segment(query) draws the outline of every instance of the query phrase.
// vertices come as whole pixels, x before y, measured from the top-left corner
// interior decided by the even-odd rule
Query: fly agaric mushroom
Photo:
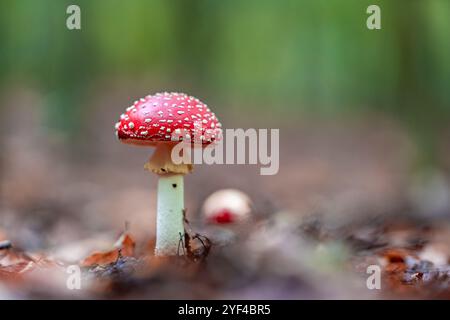
[[[252,211],[252,203],[249,197],[244,193],[235,189],[225,189],[214,192],[205,201],[202,210],[206,222],[213,224],[223,224],[238,223],[248,219]]]
[[[199,141],[199,145],[204,147],[218,140],[221,135],[221,125],[215,115],[206,105],[196,98],[182,93],[169,93],[165,92],[146,96],[127,108],[125,113],[120,116],[120,120],[115,126],[117,138],[122,142],[135,145],[155,147],[156,149],[144,168],[159,175],[157,201],[157,227],[155,254],[159,256],[184,254],[180,247],[184,238],[184,188],[183,179],[184,175],[191,172],[193,168],[192,164],[187,163],[175,164],[171,157],[172,149],[181,141]]]

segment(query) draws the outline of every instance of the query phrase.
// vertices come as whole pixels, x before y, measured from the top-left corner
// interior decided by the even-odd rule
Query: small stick
[[[181,231],[179,234],[180,240],[179,238],[178,249],[178,255],[181,255],[179,254],[180,252],[180,247],[181,247],[183,251],[183,255],[185,255],[185,248],[182,233],[181,235]]]

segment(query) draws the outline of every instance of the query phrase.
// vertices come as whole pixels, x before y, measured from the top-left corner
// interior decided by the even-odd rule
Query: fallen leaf
[[[32,256],[22,251],[9,246],[7,249],[0,249],[0,277],[4,280],[17,280],[20,276],[20,275],[32,270],[38,266]]]
[[[397,248],[390,248],[385,250],[381,251],[380,255],[387,260],[387,263],[405,263],[406,258],[411,255],[411,252],[405,249]]]
[[[89,256],[81,261],[80,264],[83,267],[88,267],[96,265],[104,265],[112,263],[118,259],[119,257],[119,251],[118,249],[114,249],[114,250],[106,252],[95,252],[93,253]]]
[[[115,244],[114,247],[120,250],[121,250],[121,255],[124,256],[132,257],[134,256],[135,246],[136,245],[134,240],[133,239],[129,234],[125,233],[121,235],[121,236]]]
[[[127,257],[133,257],[135,249],[135,242],[129,234],[125,233],[120,236],[120,237],[116,243],[115,242],[114,247],[112,250],[104,252],[95,252],[90,255],[84,259],[80,262],[80,266],[85,267],[90,267],[96,265],[106,265],[114,262],[118,260],[120,256]]]

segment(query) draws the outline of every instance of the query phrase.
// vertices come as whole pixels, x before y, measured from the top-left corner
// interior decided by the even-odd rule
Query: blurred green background
[[[2,0],[0,4],[0,93],[5,94],[13,88],[22,86],[38,90],[45,99],[45,124],[71,137],[76,136],[82,120],[90,114],[85,99],[96,84],[122,78],[148,88],[148,93],[163,90],[183,90],[215,103],[217,112],[249,115],[254,111],[269,119],[295,123],[295,119],[309,114],[335,118],[382,112],[407,128],[422,151],[422,161],[433,162],[438,142],[450,119],[450,0],[406,0],[384,1],[346,0],[245,0],[189,0],[106,0],[102,1]],[[382,30],[371,31],[366,28],[366,9],[371,3],[381,6]],[[81,30],[72,31],[65,28],[69,3],[81,6]]]

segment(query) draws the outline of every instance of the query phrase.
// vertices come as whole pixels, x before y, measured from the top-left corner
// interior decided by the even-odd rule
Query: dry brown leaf
[[[30,271],[36,266],[34,262],[30,261],[26,262],[24,261],[18,263],[6,266],[0,266],[0,278],[4,280],[6,280],[11,279],[9,280],[15,279],[24,273]]]
[[[34,269],[37,265],[31,256],[26,253],[11,247],[12,248],[4,249],[0,250],[0,279],[8,281],[14,280],[18,280],[21,276],[23,274]]]
[[[96,265],[106,265],[113,262],[117,261],[117,260],[119,256],[119,250],[117,249],[113,249],[112,251],[104,252],[95,252],[80,262],[81,267],[88,267]]]
[[[33,261],[33,259],[27,254],[26,253],[16,249],[12,248],[10,248],[6,249],[0,250],[0,266],[4,267],[14,265],[19,263]]]
[[[121,255],[124,256],[133,257],[135,252],[135,245],[136,245],[134,240],[129,234],[125,233],[121,235],[121,236],[115,244],[115,248],[121,250]]]
[[[135,246],[135,242],[129,234],[125,233],[120,236],[120,237],[114,246],[114,249],[104,252],[95,252],[81,261],[80,264],[83,267],[88,267],[96,265],[106,265],[114,262],[118,260],[120,254],[121,256],[134,257]]]
[[[412,253],[412,251],[400,248],[388,248],[388,249],[381,251],[380,256],[386,259],[387,263],[404,263],[406,258],[409,256],[414,256],[416,255]]]

